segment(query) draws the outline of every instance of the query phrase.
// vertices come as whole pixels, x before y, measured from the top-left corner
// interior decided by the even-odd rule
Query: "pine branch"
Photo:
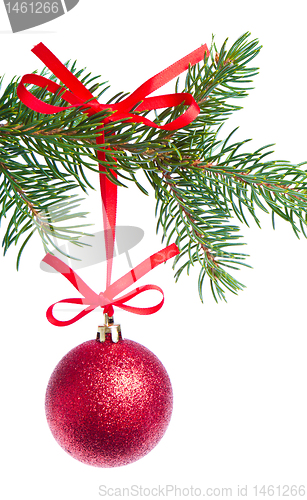
[[[201,264],[201,270],[199,278],[199,292],[202,300],[202,286],[205,275],[209,276],[214,297],[225,298],[223,285],[234,293],[244,287],[227,272],[226,268],[236,269],[231,263],[238,264],[238,259],[244,260],[245,255],[227,251],[226,247],[240,243],[232,243],[240,237],[236,234],[239,228],[229,224],[230,215],[226,206],[213,197],[204,184],[200,184],[195,175],[194,181],[195,191],[187,190],[187,176],[182,177],[171,174],[159,166],[163,181],[155,176],[152,178],[155,184],[158,199],[157,210],[162,199],[157,229],[161,225],[163,229],[163,239],[169,234],[167,240],[168,244],[173,234],[177,233],[176,242],[181,251],[175,261],[174,266],[186,258],[185,262],[175,274],[177,280],[185,268],[189,274],[190,266],[196,263]]]
[[[245,33],[227,50],[227,39],[218,52],[213,39],[209,58],[188,69],[182,90],[180,78],[176,83],[175,91],[190,92],[199,104],[200,112],[197,118],[184,129],[168,132],[125,121],[111,122],[104,126],[105,141],[103,145],[96,145],[97,127],[111,114],[109,109],[88,117],[80,107],[53,115],[44,115],[30,111],[18,100],[16,92],[18,80],[14,79],[4,91],[0,101],[0,196],[1,207],[0,218],[11,215],[4,239],[4,252],[13,243],[17,244],[22,234],[26,237],[20,249],[20,254],[34,231],[38,231],[47,250],[51,248],[54,234],[58,238],[72,238],[77,245],[83,227],[59,227],[72,217],[85,217],[84,213],[75,212],[79,201],[67,193],[76,188],[85,193],[92,188],[86,176],[87,170],[99,171],[96,156],[98,149],[104,151],[106,159],[102,164],[110,181],[126,186],[131,182],[135,183],[143,193],[148,194],[148,181],[155,193],[157,204],[158,230],[162,230],[162,238],[169,243],[175,240],[182,252],[175,260],[176,279],[192,266],[199,266],[199,291],[201,298],[205,277],[208,276],[215,299],[226,299],[226,291],[237,293],[244,286],[230,274],[246,263],[247,255],[238,251],[243,244],[238,226],[233,223],[235,219],[248,225],[247,214],[260,226],[258,211],[271,212],[274,228],[274,217],[278,215],[290,223],[296,235],[306,235],[307,215],[307,174],[305,163],[293,166],[290,162],[270,160],[270,145],[253,152],[241,152],[250,140],[233,142],[234,131],[225,139],[219,139],[224,124],[234,111],[241,109],[233,100],[247,97],[258,69],[251,64],[261,49],[257,40],[250,40],[250,33]],[[107,90],[106,82],[101,84],[84,69],[77,71],[76,64],[66,63],[71,71],[98,97]],[[181,105],[155,114],[156,124],[166,124],[177,118],[186,109]],[[61,106],[67,105],[60,95],[54,95],[43,89],[31,86],[32,94],[50,104]],[[121,92],[110,99],[108,103],[121,101],[127,95]],[[45,69],[41,73],[56,81],[55,77]],[[145,174],[145,182],[140,182],[139,170]],[[117,181],[110,171],[110,167],[118,173]]]
[[[12,244],[17,245],[21,237],[25,237],[24,243],[21,245],[17,260],[17,266],[19,265],[20,257],[25,244],[36,231],[40,234],[45,250],[48,251],[55,246],[54,238],[67,239],[73,242],[77,242],[83,232],[79,233],[84,225],[70,226],[61,223],[73,218],[84,218],[87,214],[83,212],[71,214],[73,210],[78,207],[81,200],[74,195],[70,195],[66,192],[73,189],[78,185],[59,180],[51,182],[46,167],[42,169],[40,165],[31,164],[29,157],[27,163],[33,167],[25,173],[23,164],[21,169],[20,164],[11,160],[4,163],[0,161],[0,172],[3,179],[0,189],[0,201],[1,205],[0,224],[4,218],[9,217],[10,219],[7,225],[2,244],[5,253]]]

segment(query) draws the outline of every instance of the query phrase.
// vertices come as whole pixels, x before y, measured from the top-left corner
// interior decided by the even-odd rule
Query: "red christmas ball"
[[[64,356],[51,375],[46,392],[46,415],[49,426],[54,437],[61,447],[74,458],[86,464],[99,467],[111,467],[122,466],[138,460],[154,448],[163,436],[171,418],[173,400],[171,383],[165,368],[156,356],[145,347],[133,341],[121,339],[115,344],[108,335],[105,341],[91,340],[79,345]]]

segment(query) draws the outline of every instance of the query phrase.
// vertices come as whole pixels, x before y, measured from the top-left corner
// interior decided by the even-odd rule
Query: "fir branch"
[[[177,280],[185,268],[189,274],[190,265],[200,264],[201,268],[199,280],[199,291],[202,299],[202,285],[206,274],[209,276],[214,297],[225,299],[225,288],[235,293],[244,286],[228,273],[227,268],[237,269],[238,264],[245,265],[245,254],[227,251],[228,247],[243,244],[236,241],[241,237],[237,234],[239,228],[229,223],[231,216],[230,212],[225,203],[215,197],[202,181],[201,177],[190,170],[182,172],[170,172],[166,165],[162,165],[161,160],[156,168],[162,175],[151,172],[149,176],[156,191],[157,201],[157,213],[160,208],[157,230],[161,226],[163,230],[163,240],[167,238],[167,245],[176,233],[176,243],[181,250],[180,254],[175,260],[174,267],[179,263],[180,267],[175,274]],[[192,182],[194,189],[190,189]]]
[[[205,277],[208,276],[215,299],[226,299],[226,291],[236,293],[244,287],[230,274],[246,263],[247,255],[236,251],[242,243],[238,225],[233,224],[234,218],[248,225],[248,215],[260,226],[258,211],[272,212],[273,228],[276,214],[290,223],[296,235],[306,235],[307,215],[307,174],[305,163],[293,166],[290,162],[270,160],[270,145],[253,152],[241,152],[249,141],[232,142],[235,130],[225,139],[219,139],[223,125],[233,112],[242,108],[233,101],[247,96],[258,69],[251,64],[261,48],[257,40],[250,40],[250,33],[244,33],[228,50],[227,39],[219,50],[212,39],[209,58],[188,69],[181,91],[181,79],[177,80],[175,90],[191,93],[199,104],[200,112],[197,118],[184,129],[168,132],[125,121],[111,122],[104,126],[105,144],[96,145],[97,129],[110,114],[110,109],[90,116],[85,115],[81,107],[64,111],[55,115],[44,115],[31,111],[18,101],[16,91],[18,80],[14,78],[0,97],[0,196],[1,207],[0,219],[12,213],[4,239],[5,251],[25,233],[26,238],[21,246],[21,252],[34,231],[38,231],[46,248],[50,248],[52,235],[77,241],[82,231],[75,227],[61,229],[53,224],[86,214],[74,212],[78,203],[66,192],[77,187],[85,193],[92,188],[86,176],[86,170],[99,171],[96,156],[98,150],[104,151],[106,159],[102,164],[110,181],[123,185],[133,182],[147,195],[147,180],[154,190],[157,201],[158,230],[162,229],[162,238],[168,243],[175,240],[182,252],[175,259],[176,279],[192,266],[200,266],[198,286],[201,299]],[[71,71],[99,97],[108,89],[105,81],[100,85],[90,73],[76,69],[76,63],[66,63]],[[54,95],[43,89],[32,86],[31,91],[34,96],[56,106],[66,106],[60,94]],[[185,108],[181,105],[155,114],[156,124],[166,124],[177,118]],[[121,92],[110,99],[108,103],[121,101],[128,95]],[[45,69],[41,73],[56,81],[55,77]],[[139,171],[145,172],[145,182],[140,181]],[[117,181],[110,170],[117,171]]]
[[[62,222],[74,218],[84,218],[87,214],[83,212],[70,213],[79,206],[81,199],[77,199],[76,195],[70,195],[66,192],[75,188],[77,184],[69,184],[64,180],[51,181],[46,168],[42,169],[32,163],[32,170],[24,171],[23,167],[17,161],[6,160],[6,163],[0,161],[0,177],[2,181],[0,188],[0,200],[1,206],[0,225],[4,218],[9,218],[2,244],[5,253],[12,244],[17,245],[21,237],[25,236],[24,242],[20,248],[17,261],[18,268],[22,251],[32,235],[37,231],[41,237],[46,253],[56,246],[54,238],[67,239],[69,234],[69,240],[76,243],[84,233],[83,229],[84,225],[64,226]]]

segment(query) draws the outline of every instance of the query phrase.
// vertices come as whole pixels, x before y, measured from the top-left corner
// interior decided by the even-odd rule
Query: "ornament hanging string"
[[[151,97],[146,97],[192,66],[209,56],[209,50],[205,44],[145,82],[126,98],[118,103],[108,104],[101,104],[91,93],[60,61],[43,43],[39,43],[31,50],[52,72],[66,87],[60,85],[40,75],[32,74],[27,74],[22,77],[17,89],[17,95],[26,106],[37,112],[47,114],[53,114],[81,106],[82,111],[90,116],[105,110],[110,110],[112,115],[102,120],[101,125],[97,127],[99,134],[96,139],[97,146],[105,144],[104,127],[107,123],[121,120],[128,122],[142,123],[149,127],[170,131],[177,130],[189,124],[196,118],[200,111],[199,107],[191,94],[187,93],[180,93]],[[76,298],[64,299],[50,306],[47,312],[47,319],[56,326],[65,326],[74,323],[99,306],[110,316],[113,316],[113,305],[137,314],[152,314],[156,312],[162,307],[164,300],[163,290],[155,285],[147,285],[139,287],[120,298],[114,299],[117,295],[156,266],[179,254],[179,248],[174,244],[170,245],[161,251],[154,254],[124,276],[111,285],[111,278],[115,239],[117,200],[117,185],[109,180],[105,173],[107,169],[102,165],[106,163],[106,153],[102,150],[98,150],[99,174],[102,203],[107,265],[107,284],[105,292],[98,294],[92,291],[74,271],[62,261],[51,254],[47,254],[43,260],[69,280],[77,290],[83,294],[83,298]],[[180,116],[171,122],[164,125],[158,125],[145,117],[131,112],[131,108],[138,112],[147,111],[181,105],[186,104],[189,108]],[[147,290],[157,290],[161,292],[163,297],[160,303],[155,306],[146,308],[134,307],[125,305],[126,301]],[[59,303],[85,304],[89,306],[73,318],[67,321],[58,321],[53,314],[53,307]],[[54,94],[59,94],[71,106],[57,106],[51,105],[37,98],[24,85],[30,84],[46,89]],[[112,175],[117,178],[116,172],[110,168]]]

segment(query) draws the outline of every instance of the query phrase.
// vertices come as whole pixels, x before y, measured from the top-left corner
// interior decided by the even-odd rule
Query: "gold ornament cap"
[[[118,324],[114,324],[114,318],[113,316],[109,317],[108,314],[105,314],[105,324],[101,326],[98,326],[98,330],[96,339],[101,342],[105,342],[106,340],[110,340],[114,343],[120,342],[118,341],[122,339],[121,330],[121,326]]]

